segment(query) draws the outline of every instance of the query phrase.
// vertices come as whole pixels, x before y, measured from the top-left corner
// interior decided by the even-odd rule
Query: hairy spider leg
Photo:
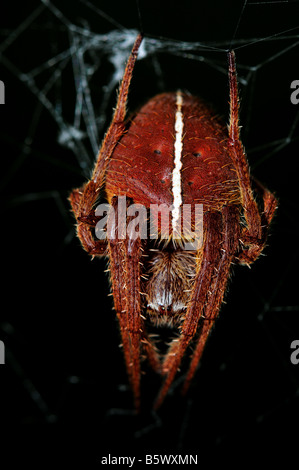
[[[112,230],[108,237],[108,241],[110,257],[111,277],[112,288],[114,300],[114,305],[119,322],[127,371],[134,397],[135,407],[138,412],[140,405],[140,383],[141,373],[140,368],[141,346],[145,349],[148,358],[154,370],[160,371],[160,363],[157,352],[147,336],[144,326],[144,319],[141,313],[142,309],[141,298],[142,245],[141,238],[134,233],[135,226],[130,225],[130,217],[127,217],[126,225],[128,229],[124,240],[118,238],[118,197],[112,198],[112,206],[114,210],[111,214],[115,214],[116,220],[111,225],[108,219],[108,227]],[[127,200],[127,205],[131,204],[131,200]],[[111,232],[115,229],[115,234]]]
[[[263,210],[261,214],[262,235],[261,239],[259,243],[254,239],[247,235],[246,229],[244,229],[241,237],[241,241],[243,245],[243,249],[240,253],[238,257],[238,263],[243,264],[249,265],[254,262],[264,248],[267,238],[269,226],[274,216],[276,210],[278,206],[278,202],[275,196],[255,178],[252,178],[255,184],[255,188],[257,192],[261,195],[263,202]],[[255,252],[250,251],[251,243],[255,243],[256,247]]]
[[[132,380],[132,388],[134,396],[136,410],[139,410],[140,406],[140,380],[141,376],[140,365],[140,357],[142,333],[143,329],[144,329],[141,314],[141,288],[140,284],[141,272],[141,240],[139,235],[135,240],[129,232],[126,237],[124,254],[125,262],[125,274],[126,278],[125,282],[126,288],[126,305],[127,325],[126,327],[130,337],[131,358]]]
[[[266,239],[266,235],[263,229],[261,218],[271,221],[277,206],[277,201],[274,195],[267,190],[264,191],[264,211],[265,215],[262,218],[252,192],[249,168],[246,156],[240,139],[239,120],[239,102],[237,76],[235,60],[235,53],[231,50],[228,54],[229,70],[230,108],[229,139],[229,149],[231,157],[238,175],[242,204],[244,208],[244,214],[247,225],[244,229],[241,235],[241,241],[246,248],[244,253],[240,260],[241,262],[249,264],[255,261],[263,250]]]
[[[148,335],[145,330],[143,330],[142,335],[142,340],[141,340],[144,352],[151,367],[156,373],[161,374],[162,372],[161,363],[157,349],[155,345]]]
[[[105,136],[96,161],[91,180],[81,188],[74,190],[69,198],[75,215],[78,222],[77,229],[78,236],[83,246],[88,253],[92,255],[102,255],[106,249],[106,242],[94,239],[92,228],[95,226],[93,212],[89,209],[94,206],[98,198],[104,179],[106,167],[110,157],[117,143],[124,132],[125,128],[126,107],[128,92],[134,66],[137,58],[138,52],[143,36],[139,34],[136,39],[124,73],[118,95],[117,103],[111,124]]]
[[[96,164],[92,175],[92,179],[98,186],[102,186],[105,170],[110,157],[117,143],[125,130],[125,124],[127,100],[129,89],[135,63],[137,59],[139,48],[143,38],[142,34],[139,34],[135,41],[128,61],[125,70],[124,75],[120,87],[118,95],[117,103],[111,124],[106,134],[98,155]]]
[[[78,222],[77,227],[77,234],[80,240],[83,247],[90,255],[95,256],[102,256],[106,254],[107,248],[107,240],[95,240],[93,230],[96,225],[98,218],[91,214],[87,216],[80,216],[80,202],[82,199],[83,190],[79,189],[74,189],[69,197],[72,209]],[[85,196],[86,204],[89,198]],[[91,194],[92,199],[95,197]]]
[[[108,217],[108,246],[110,259],[111,282],[114,301],[114,306],[119,323],[126,366],[130,384],[133,392],[136,411],[140,409],[140,355],[143,326],[143,320],[141,316],[141,301],[140,288],[141,266],[141,241],[140,237],[133,237],[131,233],[126,233],[125,238],[120,238],[117,216],[117,212],[118,201],[117,197],[112,197],[112,204],[113,210]],[[116,217],[114,221],[110,221],[111,215]],[[129,222],[129,217],[127,221],[127,227]]]

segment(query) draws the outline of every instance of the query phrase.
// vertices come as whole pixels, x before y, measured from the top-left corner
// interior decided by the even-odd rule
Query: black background
[[[280,203],[265,253],[251,269],[237,267],[218,321],[189,394],[182,399],[177,386],[156,416],[149,410],[161,382],[147,368],[143,381],[144,410],[139,417],[134,415],[119,343],[118,327],[113,314],[105,261],[91,261],[76,239],[67,199],[70,190],[85,181],[88,174],[81,169],[73,152],[58,143],[58,126],[38,98],[35,91],[20,79],[19,71],[30,71],[69,46],[66,26],[46,7],[3,52],[1,73],[6,89],[6,104],[1,107],[2,264],[2,304],[0,324],[0,338],[6,346],[6,366],[0,366],[1,396],[0,408],[1,426],[13,448],[8,458],[20,457],[23,462],[64,461],[68,463],[82,459],[87,468],[99,467],[102,457],[110,454],[143,457],[147,454],[194,454],[201,463],[222,460],[241,464],[249,459],[271,461],[279,456],[291,461],[298,441],[298,366],[290,362],[290,343],[298,337],[298,233],[297,210],[298,173],[298,106],[290,103],[290,83],[298,78],[299,2],[253,2],[139,1],[139,11],[136,2],[76,2],[53,2],[70,22],[81,26],[88,23],[90,30],[102,35],[116,28],[111,19],[126,28],[143,29],[147,38],[171,39],[172,54],[165,42],[165,50],[137,63],[129,100],[130,110],[160,91],[181,88],[202,95],[228,120],[228,96],[225,49],[232,45],[236,51],[242,101],[241,112],[242,137],[254,175],[276,193]],[[2,41],[6,40],[41,3],[37,1],[23,3],[11,1],[9,14],[1,19]],[[65,122],[71,122],[74,97],[71,68],[61,85]],[[216,49],[193,48],[192,54],[203,55],[203,62],[175,53],[175,41],[197,42]],[[249,66],[260,65],[249,86],[242,84]],[[99,82],[112,71],[104,60],[100,69]],[[92,100],[101,100],[100,89],[94,86]],[[115,101],[115,92],[108,108],[106,127]],[[107,18],[93,10],[92,5],[102,9]],[[26,439],[25,450],[17,450]]]

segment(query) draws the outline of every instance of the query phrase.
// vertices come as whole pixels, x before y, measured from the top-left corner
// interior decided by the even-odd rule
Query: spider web
[[[1,144],[3,153],[1,179],[4,204],[4,224],[11,229],[3,241],[4,255],[10,254],[6,269],[9,307],[1,314],[0,339],[5,342],[6,364],[0,370],[3,380],[2,419],[15,425],[45,423],[56,427],[65,423],[79,429],[88,428],[90,460],[97,463],[107,453],[131,455],[192,453],[202,461],[211,456],[232,458],[235,446],[256,456],[261,450],[266,457],[274,456],[273,443],[288,443],[291,450],[295,437],[291,432],[282,435],[281,430],[297,424],[299,383],[298,368],[290,362],[290,344],[298,335],[297,267],[298,263],[296,201],[297,174],[293,167],[298,151],[299,106],[290,103],[291,81],[298,79],[299,25],[299,5],[297,1],[257,2],[231,2],[230,9],[220,1],[204,3],[199,7],[196,2],[131,2],[102,2],[77,0],[71,3],[44,0],[28,2],[20,7],[12,2],[14,9],[1,28],[1,79],[5,85],[5,105],[2,106]],[[111,119],[116,93],[131,48],[140,27],[145,33],[129,95],[129,109],[133,110],[153,95],[166,90],[185,89],[206,99],[228,120],[228,97],[226,51],[232,47],[236,52],[241,99],[242,137],[253,174],[279,196],[280,208],[273,225],[266,253],[250,270],[236,268],[220,318],[207,347],[189,398],[181,399],[178,392],[179,378],[166,404],[157,415],[146,410],[139,418],[134,415],[121,353],[117,346],[119,338],[112,308],[104,261],[91,262],[77,242],[67,200],[70,190],[87,180],[105,131]],[[144,381],[144,398],[149,408],[160,381],[147,371]],[[106,434],[99,447],[96,439],[104,430]],[[10,399],[13,390],[18,399]]]

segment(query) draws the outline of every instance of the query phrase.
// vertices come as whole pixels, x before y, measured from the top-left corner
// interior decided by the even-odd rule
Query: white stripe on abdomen
[[[178,224],[180,217],[180,209],[182,202],[182,197],[181,190],[182,192],[181,177],[182,159],[183,141],[182,143],[183,135],[183,126],[184,128],[182,109],[183,99],[182,95],[179,90],[176,95],[176,103],[175,126],[175,133],[174,156],[174,167],[172,175],[172,185],[173,201],[172,220],[172,224],[173,232],[177,232]]]

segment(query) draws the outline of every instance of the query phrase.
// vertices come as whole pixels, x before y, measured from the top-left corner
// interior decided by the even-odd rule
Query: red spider
[[[92,256],[109,255],[114,306],[119,322],[126,366],[137,410],[140,404],[141,355],[145,353],[152,368],[166,377],[155,404],[155,408],[161,405],[175,377],[187,348],[193,339],[195,346],[183,390],[186,391],[195,372],[222,302],[232,262],[250,265],[256,260],[265,246],[267,231],[277,205],[274,195],[260,184],[255,182],[256,189],[262,196],[263,206],[260,211],[254,197],[247,159],[240,140],[238,120],[238,93],[234,52],[229,52],[230,121],[228,129],[199,98],[181,92],[160,94],[151,99],[132,118],[125,120],[128,90],[142,37],[138,35],[124,73],[112,122],[104,138],[91,179],[85,185],[71,193],[70,200],[77,222],[77,234],[85,250]],[[203,242],[197,251],[184,250],[184,238],[177,244],[172,231],[165,243],[131,236],[129,229],[122,235],[116,221],[107,224],[106,240],[96,239],[94,230],[99,219],[94,211],[103,187],[110,205],[117,212],[120,196],[126,196],[127,202],[141,205],[149,209],[151,204],[165,204],[178,212],[183,204],[203,204]],[[166,325],[174,328],[177,334],[164,354],[160,354],[149,331],[152,326]],[[160,222],[156,227],[162,239],[162,227]]]

